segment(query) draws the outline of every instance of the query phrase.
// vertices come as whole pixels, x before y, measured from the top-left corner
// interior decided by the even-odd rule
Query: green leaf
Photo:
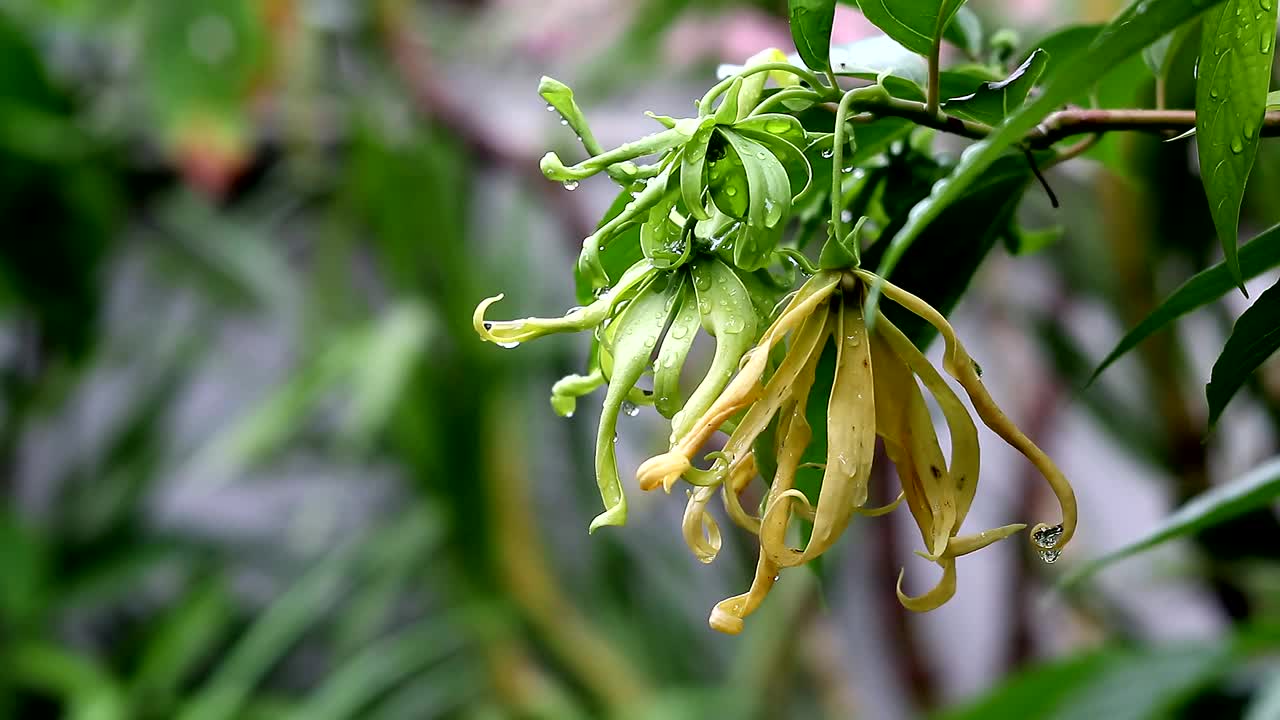
[[[976,180],[981,177],[994,161],[1058,106],[1089,87],[1110,69],[1137,53],[1160,36],[1196,16],[1207,7],[1223,0],[1203,0],[1198,4],[1185,0],[1138,0],[1103,29],[1088,47],[1090,66],[1099,72],[1066,72],[1059,74],[1046,84],[1038,97],[1009,118],[986,139],[967,150],[949,178],[936,184],[930,196],[915,207],[904,227],[895,235],[879,267],[879,275],[888,276],[906,251],[927,227]],[[878,304],[879,288],[873,288],[867,303],[873,307]]]
[[[945,109],[953,114],[990,125],[997,125],[1011,113],[1021,107],[1030,91],[1039,79],[1050,57],[1044,50],[1038,49],[1004,80],[985,84],[973,94],[948,100],[944,104]]]
[[[224,577],[214,573],[189,590],[178,605],[158,622],[153,636],[149,638],[130,688],[131,695],[137,703],[152,707],[168,707],[179,690],[185,677],[224,640],[224,634],[234,619],[234,606]]]
[[[835,0],[789,0],[788,4],[790,24],[793,40],[801,58],[808,67],[816,71],[824,72],[830,68],[830,41],[836,4]]]
[[[869,21],[903,46],[920,55],[930,55],[943,32],[965,0],[861,0],[859,5],[864,15]]]
[[[1065,586],[1073,584],[1120,560],[1131,556],[1173,539],[1184,537],[1221,524],[1251,511],[1271,505],[1280,494],[1280,457],[1275,457],[1261,464],[1238,478],[1213,488],[1191,499],[1138,539],[1089,562],[1063,579],[1061,584]]]
[[[980,700],[960,709],[941,714],[936,720],[985,720],[992,718],[1018,717],[1022,720],[1087,720],[1094,717],[1112,720],[1146,720],[1169,717],[1193,695],[1227,670],[1233,657],[1232,648],[1224,643],[1207,646],[1194,645],[1142,650],[1110,648],[1023,671]]]
[[[1206,391],[1209,408],[1209,425],[1213,428],[1227,404],[1258,367],[1280,348],[1280,286],[1279,282],[1261,295],[1237,320],[1220,356],[1214,364]]]
[[[1239,215],[1246,183],[1255,160],[1271,76],[1277,20],[1277,3],[1273,0],[1227,0],[1204,14],[1199,68],[1196,89],[1196,127],[1201,173],[1213,220],[1223,247],[1226,264],[1241,291],[1247,295],[1237,253]]]
[[[1235,286],[1235,280],[1223,262],[1196,274],[1176,290],[1158,307],[1125,335],[1094,371],[1089,381],[1091,383],[1109,366],[1148,337],[1178,318],[1223,296]],[[1239,258],[1242,274],[1246,280],[1280,264],[1280,224],[1267,230],[1241,248]]]

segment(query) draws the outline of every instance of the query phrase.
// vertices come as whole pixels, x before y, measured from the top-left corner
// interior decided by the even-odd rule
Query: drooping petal
[[[598,326],[608,317],[619,302],[631,296],[640,285],[651,276],[653,269],[649,261],[641,260],[627,270],[614,287],[588,306],[574,309],[559,318],[530,318],[508,321],[487,321],[484,316],[489,307],[504,298],[504,293],[487,299],[478,304],[473,314],[473,327],[482,339],[499,345],[510,346],[553,333],[582,331]]]
[[[894,465],[909,509],[921,533],[923,541],[931,547],[933,536],[933,511],[911,454],[913,444],[907,408],[919,398],[919,388],[912,372],[876,331],[871,338],[872,357],[875,370],[873,378],[876,397],[877,431],[884,441],[886,453]]]
[[[796,513],[793,501],[799,493],[800,505],[810,511],[808,500],[793,486],[805,452],[812,439],[812,430],[807,418],[807,406],[825,341],[832,333],[837,323],[830,308],[821,313],[824,320],[824,329],[817,346],[810,355],[802,373],[797,378],[787,405],[779,418],[778,432],[777,469],[764,504],[760,533],[761,551],[776,565],[781,565],[804,552],[788,546],[786,537],[792,516]]]
[[[833,330],[837,351],[835,375],[827,412],[828,455],[809,540],[802,552],[778,564],[784,567],[807,562],[819,556],[835,543],[848,525],[855,508],[865,504],[875,446],[875,416],[871,358],[866,326],[863,320],[861,299],[857,294],[847,290],[838,307],[833,307]]]
[[[944,369],[961,384],[983,422],[1032,462],[1053,490],[1062,511],[1062,523],[1053,527],[1042,523],[1033,528],[1032,538],[1046,538],[1052,541],[1037,544],[1043,550],[1057,552],[1068,543],[1075,531],[1077,520],[1077,510],[1074,492],[1069,482],[1048,456],[1018,429],[993,400],[980,379],[975,363],[959,341],[953,329],[943,316],[918,297],[886,281],[882,281],[885,295],[934,326],[943,337],[945,344]],[[864,271],[858,271],[866,282],[874,281],[877,277]]]
[[[594,519],[589,529],[593,532],[601,526],[625,524],[626,501],[618,473],[615,452],[615,437],[618,416],[624,401],[649,364],[649,358],[670,314],[669,294],[676,288],[664,278],[656,278],[643,287],[609,329],[612,335],[613,366],[599,424],[596,446],[596,470],[597,480],[606,510]]]
[[[744,618],[758,608],[777,580],[778,569],[762,552],[758,559],[756,571],[750,590],[746,593],[723,600],[715,605],[709,619],[709,624],[712,629],[728,634],[739,634],[744,626]]]

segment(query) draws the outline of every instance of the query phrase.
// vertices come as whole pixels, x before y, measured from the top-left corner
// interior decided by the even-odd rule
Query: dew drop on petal
[[[1044,563],[1048,564],[1053,564],[1060,558],[1061,552],[1053,549],[1044,549],[1039,552],[1039,556]]]

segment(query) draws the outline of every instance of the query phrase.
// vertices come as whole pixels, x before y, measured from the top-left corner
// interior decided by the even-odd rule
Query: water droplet
[[[559,123],[563,126],[567,126],[568,124],[568,120],[562,118]]]
[[[731,197],[737,195],[737,189],[733,187],[729,187],[725,189],[725,194]]]
[[[1039,551],[1039,556],[1044,563],[1048,564],[1053,564],[1060,558],[1061,552],[1057,550],[1047,549]]]
[[[519,346],[520,344],[517,340],[512,342],[495,342],[496,346],[506,349],[511,349]]]
[[[1221,96],[1216,88],[1210,88],[1210,97],[1213,99],[1217,99]]]
[[[745,324],[741,318],[733,317],[727,320],[725,324],[725,331],[730,334],[737,334],[743,331]]]
[[[847,174],[852,172],[853,171],[853,167],[854,166],[850,165],[842,168],[842,173],[843,173]]]
[[[768,120],[765,125],[765,130],[770,133],[775,134],[781,134],[786,132],[791,128],[791,124],[789,122],[781,120]]]
[[[974,371],[976,375],[980,378],[983,374],[983,369],[980,364],[976,361],[972,361]]]
[[[1263,33],[1260,45],[1260,52],[1264,54],[1270,52],[1272,44],[1273,38],[1270,33]]]
[[[546,104],[546,110],[549,112],[554,112],[555,110],[554,106],[550,104]]]
[[[670,333],[673,339],[680,340],[684,338],[688,335],[688,328],[682,324],[672,326]]]
[[[766,158],[766,154],[763,152],[757,152],[756,156],[758,160],[763,160]]]
[[[841,212],[841,221],[844,223],[849,223],[853,221],[853,214],[850,210],[845,210]]]
[[[1230,143],[1230,147],[1233,153],[1239,154],[1243,152],[1244,148],[1243,141],[1240,137],[1233,137]]]
[[[1064,532],[1064,527],[1060,523],[1059,525],[1049,526],[1038,529],[1033,534],[1032,539],[1034,544],[1039,547],[1045,549],[1051,549],[1058,543]]]
[[[576,180],[568,180],[563,183],[564,189],[568,191],[574,191],[579,187],[580,183]]]
[[[567,419],[572,417],[574,416],[574,412],[573,410],[569,410],[564,413],[563,417]]]
[[[1265,11],[1270,11],[1273,6],[1273,0],[1260,0],[1260,4],[1261,8]]]
[[[621,405],[621,411],[630,417],[634,417],[638,415],[640,409],[634,403],[624,400]],[[617,440],[617,436],[615,433],[615,443]]]
[[[832,149],[826,149],[821,152],[821,157],[825,159],[830,159],[833,157],[834,153]]]

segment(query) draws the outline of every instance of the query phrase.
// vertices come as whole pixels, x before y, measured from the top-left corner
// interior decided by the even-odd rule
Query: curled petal
[[[687,544],[699,561],[709,563],[715,559],[722,545],[721,533],[717,523],[707,511],[707,506],[717,489],[713,486],[697,488],[691,495],[684,514],[682,524],[682,533]]]
[[[709,619],[709,624],[712,629],[728,634],[739,634],[744,626],[744,618],[756,610],[776,582],[779,568],[770,561],[762,551],[758,559],[757,568],[751,587],[748,592],[722,601],[715,605]]]
[[[473,314],[473,326],[478,335],[484,340],[507,347],[553,333],[582,331],[598,326],[609,316],[620,301],[632,295],[636,288],[646,280],[654,277],[651,264],[646,261],[640,261],[627,270],[614,288],[586,307],[576,308],[557,318],[530,318],[508,321],[489,321],[484,318],[489,307],[504,298],[504,293],[486,299],[478,304]]]
[[[935,327],[943,337],[945,344],[944,369],[962,385],[982,421],[1028,459],[1040,472],[1054,492],[1062,511],[1061,533],[1054,526],[1050,536],[1055,539],[1052,545],[1040,549],[1058,551],[1068,543],[1075,531],[1077,520],[1077,510],[1074,492],[1069,482],[1048,456],[1018,429],[993,400],[980,379],[976,364],[959,341],[953,329],[942,315],[920,298],[865,271],[857,271],[866,282],[878,281],[883,284],[884,294]]]
[[[905,573],[905,569],[901,571],[898,579],[896,591],[899,601],[905,608],[914,612],[927,612],[938,608],[953,597],[956,589],[956,579],[955,560],[947,559],[940,562],[943,569],[943,576],[935,587],[920,596],[912,597],[905,594],[902,589],[902,583]]]
[[[917,471],[911,450],[919,445],[911,437],[911,425],[907,410],[920,397],[919,389],[913,375],[898,355],[887,344],[877,331],[871,338],[874,373],[874,389],[876,396],[877,433],[883,438],[887,456],[893,462],[909,509],[921,533],[923,541],[932,548],[934,515],[924,484]]]

